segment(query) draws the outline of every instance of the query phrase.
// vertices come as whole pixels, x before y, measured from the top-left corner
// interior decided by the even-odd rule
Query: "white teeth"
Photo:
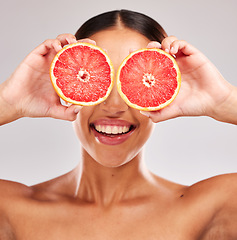
[[[100,132],[101,131],[102,131],[101,125],[97,125],[96,128],[96,130]]]
[[[112,133],[112,129],[111,126],[106,126],[105,133],[111,134]]]
[[[95,129],[99,132],[100,132],[108,134],[118,134],[127,133],[129,131],[129,127],[127,126],[118,126],[102,125],[95,125]]]
[[[122,132],[128,132],[129,131],[129,127],[124,126],[122,129]]]
[[[118,127],[116,126],[112,128],[112,134],[118,134],[119,132],[118,131]]]

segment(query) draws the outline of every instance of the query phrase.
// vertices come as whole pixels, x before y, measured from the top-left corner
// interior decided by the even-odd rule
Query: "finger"
[[[157,111],[149,111],[151,112],[140,111],[140,113],[149,118],[155,123],[160,122],[171,119],[175,118],[181,115],[180,114],[180,113],[173,108],[172,108],[168,106],[168,107],[165,108]]]
[[[70,44],[78,42],[76,41],[76,37],[72,34],[61,34],[59,35],[58,35],[56,39],[60,41],[61,45],[64,46]]]
[[[64,120],[73,121],[77,118],[77,114],[79,113],[82,108],[82,106],[74,105],[69,106],[71,107],[62,106],[61,104],[50,109],[49,116],[54,118]]]
[[[147,46],[147,48],[159,48],[160,49],[161,48],[161,44],[160,43],[156,41],[154,41],[150,42]]]
[[[164,38],[161,44],[163,50],[164,50],[169,53],[170,53],[171,45],[173,42],[177,40],[178,39],[174,36],[168,36],[170,37],[166,37],[165,40]]]
[[[81,39],[77,41],[80,42],[89,43],[95,45],[96,45],[96,42],[94,40],[87,38],[85,39]]]
[[[160,43],[156,41],[153,41],[149,43],[146,47],[147,48],[159,48],[160,49],[161,48],[161,44]],[[138,48],[130,48],[129,50],[129,54],[130,54],[140,49]]]
[[[54,39],[56,40],[52,42],[52,45],[56,52],[59,52],[62,48],[61,42],[57,39]]]
[[[170,54],[174,54],[175,55],[179,53],[177,52],[182,52],[183,54],[188,56],[193,54],[197,52],[197,49],[183,40],[176,40],[172,42],[170,46]]]
[[[44,42],[34,49],[34,53],[37,54],[44,55],[42,56],[46,55],[53,47],[55,50],[55,51],[59,51],[57,50],[61,47],[57,44],[59,44],[57,40],[53,39],[47,39],[49,40],[45,40]]]

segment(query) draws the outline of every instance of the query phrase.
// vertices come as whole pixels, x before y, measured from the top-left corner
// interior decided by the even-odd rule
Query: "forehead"
[[[138,49],[145,48],[150,41],[150,40],[141,34],[133,30],[126,28],[112,28],[110,29],[104,30],[97,33],[91,36],[90,39],[95,40],[98,46],[106,50],[114,65],[115,69],[120,65],[124,58],[126,58],[129,54],[132,49],[133,51]]]

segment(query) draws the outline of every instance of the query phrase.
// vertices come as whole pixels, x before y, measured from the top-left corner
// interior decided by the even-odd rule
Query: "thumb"
[[[49,115],[50,117],[63,120],[72,121],[76,120],[78,114],[82,108],[82,106],[75,105],[71,105],[70,107],[59,105],[51,109]]]
[[[147,112],[143,111],[140,111],[140,113],[148,117],[155,123],[160,122],[171,119],[175,118],[179,116],[178,112],[174,110],[174,108],[168,106],[160,110],[156,111],[151,111]]]

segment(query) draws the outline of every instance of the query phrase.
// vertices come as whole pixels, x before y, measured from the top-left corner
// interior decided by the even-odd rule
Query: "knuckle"
[[[41,44],[49,46],[50,45],[52,44],[54,40],[52,39],[47,39]]]
[[[55,38],[57,39],[61,39],[64,35],[65,34],[60,34]]]
[[[51,45],[52,47],[55,43],[56,45],[59,41],[56,39],[48,39],[44,41],[43,44],[49,46]]]

